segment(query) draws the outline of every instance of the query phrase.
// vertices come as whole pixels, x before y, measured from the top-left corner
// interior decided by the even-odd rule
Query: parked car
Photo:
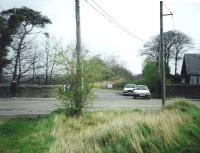
[[[150,91],[149,90],[147,86],[143,85],[138,85],[134,88],[136,89],[133,91],[133,98],[136,99],[137,97],[141,97],[150,99],[151,97]]]
[[[136,85],[134,84],[127,84],[124,86],[123,93],[124,97],[126,95],[133,95],[133,90],[134,90]]]

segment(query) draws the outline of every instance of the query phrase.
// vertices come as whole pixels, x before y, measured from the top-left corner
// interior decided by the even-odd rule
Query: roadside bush
[[[90,57],[87,55],[87,51],[83,50],[83,51],[80,58],[80,64],[77,64],[77,56],[75,50],[76,49],[68,49],[72,52],[68,52],[68,54],[65,52],[60,53],[60,62],[66,70],[67,71],[66,78],[66,88],[62,90],[60,90],[60,94],[59,96],[63,101],[65,105],[66,109],[71,109],[71,115],[81,115],[83,110],[87,108],[88,101],[89,97],[89,95],[93,95],[91,94],[91,90],[93,87],[95,82],[101,78],[103,76],[101,75],[102,69],[102,64],[100,60],[98,58],[94,57]]]
[[[113,87],[116,89],[123,89],[126,83],[127,82],[123,81],[121,82],[117,82],[113,84]]]

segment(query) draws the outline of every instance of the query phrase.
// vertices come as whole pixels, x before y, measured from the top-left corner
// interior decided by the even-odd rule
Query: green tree
[[[11,43],[12,39],[11,35],[11,31],[8,25],[6,20],[1,16],[1,13],[0,16],[0,83],[1,81],[3,68],[7,66],[6,65],[10,63],[10,60],[7,59],[7,55],[9,50],[7,49],[9,48],[7,48],[10,43]]]
[[[108,64],[103,60],[102,60],[100,56],[97,55],[97,56],[92,57],[94,61],[95,59],[96,63],[97,61],[100,66],[101,64],[102,69],[101,74],[101,78],[99,79],[104,80],[111,80],[114,75],[114,73],[111,66],[108,65],[110,64]]]
[[[121,78],[127,82],[129,82],[133,81],[133,77],[134,78],[132,73],[124,67],[120,65],[116,64],[118,65],[114,65],[112,68],[113,74],[113,76],[117,77],[116,76],[119,78]]]
[[[132,82],[134,77],[132,73],[125,67],[116,60],[118,58],[114,56],[109,56],[109,57],[106,61],[105,59],[106,66],[107,64],[107,69],[111,69],[112,73],[111,79],[114,80],[124,80],[126,82]]]
[[[79,115],[82,113],[83,109],[87,107],[87,103],[88,97],[90,94],[95,82],[101,79],[102,75],[102,69],[103,71],[102,65],[102,61],[100,60],[96,57],[90,57],[88,56],[88,52],[84,50],[81,52],[83,52],[81,58],[81,65],[83,65],[82,70],[82,81],[81,94],[82,100],[77,103],[76,99],[77,83],[77,77],[79,77],[76,70],[77,68],[76,58],[75,49],[72,48],[74,47],[68,47],[67,51],[61,51],[59,54],[59,59],[57,64],[61,66],[60,67],[66,74],[66,89],[64,92],[60,91],[61,98],[63,99],[67,108],[69,108],[71,114],[75,115]]]
[[[33,31],[36,29],[40,28],[44,28],[46,24],[52,23],[48,17],[41,15],[41,13],[39,12],[26,7],[21,7],[23,8],[14,8],[1,12],[1,16],[5,19],[7,20],[7,24],[8,24],[10,28],[14,29],[12,35],[13,40],[10,46],[13,50],[15,55],[14,69],[13,76],[13,80],[16,80],[17,74],[17,70],[18,72],[18,84],[20,80],[21,66],[21,61],[23,57],[21,57],[22,53],[22,51],[25,51],[31,48],[30,44],[32,39],[30,39],[30,34],[31,35],[35,34]],[[29,37],[29,40],[26,39],[28,39]]]
[[[152,61],[148,59],[146,59],[143,65],[142,78],[142,80],[140,80],[140,83],[144,83],[145,84],[150,88],[152,92],[158,94],[158,96],[162,96],[160,95],[161,93],[161,82],[158,70],[158,66],[156,62],[154,61]],[[165,66],[166,83],[168,84],[172,83],[170,81],[170,69],[168,65],[166,63]]]
[[[143,68],[142,74],[143,72],[143,78],[146,85],[154,92],[156,92],[158,85],[159,80],[158,69],[156,62],[149,61],[145,61]]]

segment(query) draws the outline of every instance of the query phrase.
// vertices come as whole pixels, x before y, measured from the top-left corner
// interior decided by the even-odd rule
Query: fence
[[[42,98],[49,98],[56,97],[59,89],[63,90],[63,86],[61,85],[19,85],[17,88],[17,97],[23,97]],[[200,86],[181,85],[168,85],[166,86],[167,96],[168,98],[181,97],[197,99],[200,99]],[[9,85],[0,85],[0,96],[1,98],[6,97],[10,97],[10,89]]]
[[[171,98],[176,97],[181,97],[195,99],[200,99],[200,86],[183,85],[182,85],[167,85],[166,88],[167,93],[167,97]]]

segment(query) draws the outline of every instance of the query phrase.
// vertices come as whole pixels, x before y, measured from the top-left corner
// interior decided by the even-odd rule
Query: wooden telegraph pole
[[[81,38],[80,21],[80,7],[79,0],[75,0],[75,5],[76,21],[76,49],[77,59],[76,76],[77,77],[76,80],[76,89],[77,87],[75,94],[75,101],[77,106],[80,106],[81,104],[82,98],[81,94],[82,82],[82,75],[81,66],[82,68],[81,63]]]
[[[162,86],[162,106],[166,105],[165,104],[166,95],[165,84],[165,66],[164,59],[163,44],[163,1],[160,1],[160,51],[161,63],[160,61],[161,67],[160,65],[161,71],[161,80],[162,84],[161,82]]]
[[[161,70],[160,74],[161,73],[162,94],[162,104],[163,108],[165,106],[166,94],[165,78],[165,63],[164,58],[163,43],[163,16],[173,15],[170,11],[170,14],[163,14],[163,1],[160,1],[160,54],[159,58],[160,56],[159,64],[160,64],[159,66]]]

